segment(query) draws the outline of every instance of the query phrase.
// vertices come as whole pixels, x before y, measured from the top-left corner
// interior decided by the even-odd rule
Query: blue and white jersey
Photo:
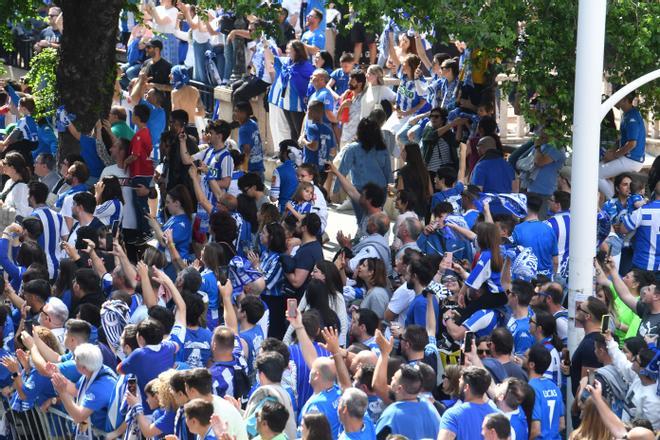
[[[62,236],[68,235],[69,231],[63,216],[47,207],[48,206],[36,207],[30,215],[38,218],[41,222],[43,226],[43,233],[38,239],[39,246],[44,250],[46,254],[49,276],[51,279],[55,278],[59,267],[59,256],[61,255],[60,244],[62,240]]]
[[[601,209],[608,215],[613,225],[621,222],[621,218],[626,214],[627,210],[626,204],[620,202],[618,198],[615,197],[604,202]]]
[[[271,75],[266,68],[264,52],[266,50],[263,46],[263,44],[260,40],[255,46],[255,50],[251,59],[251,63],[254,75],[261,80],[269,84],[273,82]],[[268,48],[275,58],[278,56],[277,45],[273,39],[267,39]]]
[[[300,214],[305,215],[311,212],[313,205],[313,203],[304,201],[305,202],[301,202],[291,201],[292,205],[295,211]]]
[[[523,355],[535,342],[534,338],[531,334],[529,329],[530,323],[530,315],[516,319],[515,316],[511,316],[507,322],[506,327],[513,336],[514,340],[514,354],[519,355]]]
[[[396,105],[399,110],[404,111],[409,111],[420,103],[424,98],[419,95],[414,79],[409,79],[403,72],[403,68],[400,66],[397,76],[400,81],[397,91],[396,98]],[[430,110],[430,106],[427,104],[418,109],[417,114]],[[421,79],[417,81],[422,81]]]
[[[210,202],[214,205],[216,200],[214,194],[210,189],[209,180],[215,177],[218,173],[218,171],[215,167],[217,158],[224,150],[228,156],[229,152],[227,148],[219,149],[215,149],[210,145],[206,149],[194,155],[194,160],[199,160],[207,166],[207,172],[201,176],[200,181],[201,188]],[[229,162],[233,163],[231,160]]]
[[[209,180],[221,180],[227,177],[232,177],[234,170],[234,164],[229,147],[225,143],[225,147],[219,150],[212,160],[207,175],[207,184]],[[215,205],[216,200],[215,197],[209,189],[209,191],[213,198],[208,199]]]
[[[541,422],[541,434],[538,438],[550,440],[560,440],[560,419],[564,414],[564,409],[563,398],[560,390],[555,383],[543,377],[541,378],[530,379],[529,384],[535,392],[535,399],[532,414],[532,420]]]
[[[444,77],[440,86],[440,90],[436,98],[438,101],[438,106],[446,109],[450,111],[456,108],[456,90],[458,83],[456,79],[450,83]]]
[[[551,356],[551,361],[550,365],[546,371],[543,376],[551,380],[559,387],[561,387],[561,382],[562,378],[560,370],[561,362],[561,358],[559,353],[552,343],[550,338],[544,338],[541,342],[546,349],[550,352]]]
[[[212,355],[211,348],[212,332],[205,327],[199,327],[193,330],[187,327],[182,349],[177,352],[176,357],[177,361],[186,363],[191,368],[206,368]]]
[[[486,282],[490,293],[504,292],[504,290],[501,284],[501,273],[492,271],[491,266],[491,252],[483,249],[476,264],[470,273],[465,283],[470,287],[477,290]]]
[[[660,270],[660,200],[655,200],[639,208],[629,215],[623,216],[622,223],[629,232],[636,231],[633,240],[633,267],[651,271],[656,271]]]
[[[558,246],[559,273],[564,277],[568,277],[569,247],[570,225],[570,214],[568,211],[564,211],[554,215],[554,216],[545,221],[553,230],[557,238]]]
[[[279,100],[282,94],[283,90],[283,79],[281,74],[276,68],[274,75],[270,88],[268,92],[268,101],[269,103],[279,107]]]
[[[239,127],[238,136],[238,141],[239,147],[243,152],[243,147],[247,144],[250,148],[248,163],[248,171],[256,172],[260,172],[264,171],[263,155],[264,155],[263,145],[257,122],[252,119],[249,119]]]
[[[100,220],[104,225],[108,226],[112,226],[116,222],[121,222],[122,218],[123,208],[123,204],[119,200],[115,199],[111,199],[104,202],[96,207],[94,212],[94,216]]]
[[[505,412],[503,413],[509,420],[511,428],[511,440],[526,440],[529,438],[528,431],[528,425],[526,416],[524,411],[520,407],[515,410],[511,412]]]
[[[26,115],[19,119],[16,124],[16,129],[21,133],[22,139],[32,142],[36,142],[39,140],[38,135],[38,127],[35,121],[30,115]]]
[[[256,369],[256,360],[257,354],[265,337],[261,326],[257,325],[245,331],[240,331],[239,334],[240,338],[246,342],[248,350],[247,356],[248,374],[251,378],[255,375]]]
[[[277,296],[282,296],[283,271],[280,259],[280,254],[275,252],[268,251],[264,251],[261,256],[261,266],[264,276],[266,287],[262,295]]]
[[[312,65],[306,60],[307,66],[300,63],[294,63],[287,57],[276,57],[274,63],[275,70],[280,78],[279,92],[271,87],[271,93],[274,98],[277,98],[276,105],[282,109],[294,112],[306,112],[306,86],[313,70]]]
[[[279,201],[280,212],[284,212],[287,203],[291,198],[297,189],[298,183],[295,162],[288,160],[276,168],[273,172],[270,196],[274,199]]]
[[[490,335],[497,325],[499,317],[499,315],[495,310],[489,309],[481,309],[474,313],[461,324],[470,331],[474,332],[478,337]]]

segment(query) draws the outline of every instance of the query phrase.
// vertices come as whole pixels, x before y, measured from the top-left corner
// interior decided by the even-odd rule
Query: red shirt
[[[137,158],[134,162],[129,165],[129,171],[130,177],[143,176],[153,177],[154,171],[153,162],[151,158],[152,148],[152,142],[150,133],[147,127],[145,127],[138,130],[135,134],[130,143],[130,154],[136,156]]]

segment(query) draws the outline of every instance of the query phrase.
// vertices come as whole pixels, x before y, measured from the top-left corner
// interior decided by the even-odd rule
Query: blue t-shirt
[[[512,316],[507,323],[506,327],[512,333],[514,340],[514,353],[517,355],[522,355],[535,343],[535,339],[531,334],[529,329],[530,327],[530,318],[529,316],[518,319]]]
[[[512,189],[512,183],[515,178],[515,172],[509,163],[501,157],[484,158],[477,162],[472,172],[471,183],[483,187],[483,192],[494,193],[511,193]]]
[[[340,434],[338,438],[340,440],[372,440],[376,438],[375,428],[373,422],[369,418],[365,416],[363,426],[361,430],[356,432],[348,433],[345,431]]]
[[[636,141],[636,146],[625,156],[631,159],[639,162],[643,162],[645,158],[645,153],[646,131],[644,124],[644,120],[637,108],[634,107],[624,113],[620,126],[621,136],[620,146],[624,146],[626,142],[632,140]]]
[[[257,324],[252,328],[243,332],[239,332],[239,337],[247,342],[248,352],[247,362],[248,368],[248,373],[250,376],[254,373],[257,354],[264,339],[264,335],[262,327]]]
[[[159,149],[157,148],[160,144],[161,135],[165,130],[167,124],[166,117],[166,113],[164,109],[160,107],[157,107],[142,98],[139,103],[147,106],[150,110],[150,115],[146,125],[150,133],[153,147],[152,152],[154,161],[159,161]]]
[[[350,73],[345,73],[342,68],[337,68],[330,74],[330,78],[334,80],[335,82],[334,86],[334,90],[338,95],[342,95],[348,88],[350,77]]]
[[[178,344],[173,341],[164,341],[160,344],[155,346],[147,346],[139,348],[132,352],[120,365],[122,374],[134,374],[136,377],[141,396],[145,395],[144,388],[148,382],[154,379],[161,373],[173,367],[175,359],[175,354],[178,348]],[[146,404],[144,410],[146,415],[152,412]]]
[[[206,294],[208,298],[208,309],[217,311],[219,306],[219,293],[217,285],[217,279],[214,272],[209,269],[205,269],[201,272],[202,280],[202,284],[200,290]]]
[[[331,92],[327,88],[323,87],[315,91],[308,97],[308,103],[314,101],[312,100],[322,102],[324,106],[324,110],[334,111],[335,100]],[[323,121],[325,124],[330,122],[327,118],[327,116],[324,112]]]
[[[243,145],[248,145],[250,148],[250,155],[248,161],[248,171],[252,171],[259,172],[264,171],[263,156],[263,145],[257,122],[252,119],[249,119],[239,127],[238,136],[238,141],[239,147],[243,150]]]
[[[437,438],[441,424],[440,416],[433,406],[432,407],[427,401],[405,401],[395,402],[389,405],[383,412],[376,426],[376,433],[380,435],[385,432],[393,434],[399,434],[411,439],[416,439]]]
[[[207,327],[200,327],[194,330],[187,327],[185,339],[182,349],[177,352],[176,361],[187,363],[191,368],[206,368],[211,357],[211,347],[212,333]]]
[[[565,152],[556,148],[552,145],[548,144],[543,144],[540,149],[543,154],[552,158],[552,162],[542,167],[538,168],[538,172],[535,178],[530,183],[527,191],[544,195],[550,195],[555,191],[558,172],[564,165],[566,158]]]
[[[433,194],[431,202],[431,212],[435,206],[442,202],[448,202],[452,204],[455,213],[459,213],[462,208],[462,194],[465,188],[463,182],[457,182],[453,187],[448,189],[437,192]]]
[[[515,226],[512,235],[513,242],[518,245],[531,248],[538,261],[538,273],[548,275],[552,275],[553,269],[553,257],[558,255],[558,242],[553,230],[548,224],[537,220],[527,220]]]
[[[105,166],[103,162],[99,157],[96,148],[97,139],[85,135],[81,135],[79,143],[80,143],[80,152],[89,170],[89,175],[98,178],[101,174],[102,171]]]
[[[473,403],[465,402],[453,406],[444,413],[440,425],[440,430],[445,429],[455,434],[457,439],[481,439],[481,429],[484,418],[489,414],[497,412],[495,408],[488,403],[479,404]]]
[[[320,170],[325,165],[325,161],[331,160],[331,150],[335,148],[336,146],[334,134],[330,126],[323,122],[316,123],[307,119],[305,127],[305,136],[308,141],[313,142],[317,142],[317,150],[313,151],[305,147],[303,151],[303,163],[308,163],[316,165]]]
[[[172,229],[174,243],[177,250],[183,260],[188,260],[190,256],[190,246],[192,239],[192,223],[189,217],[185,214],[180,214],[169,218],[162,228],[163,232]]]
[[[153,414],[154,426],[161,431],[161,437],[170,434],[174,434],[174,423],[175,419],[176,411],[168,410],[164,410],[159,408],[155,410]]]
[[[93,427],[106,432],[111,431],[108,415],[108,408],[116,383],[116,379],[113,372],[107,367],[103,366],[101,370],[95,379],[87,388],[78,402],[78,405],[92,410],[91,421]],[[88,379],[82,376],[77,384],[77,389],[80,390]]]
[[[289,346],[290,359],[289,364],[289,368],[292,372],[292,375],[295,380],[295,390],[298,407],[303,407],[314,391],[309,381],[310,370],[305,361],[300,348],[299,343]],[[330,353],[315,342],[314,341],[314,346],[319,357],[331,357]]]
[[[405,326],[413,325],[419,325],[426,328],[427,298],[420,294],[415,296],[413,300],[410,304],[408,310],[405,321]],[[439,316],[439,304],[436,296],[429,292],[428,294],[433,295],[433,304],[435,312],[437,326],[440,322],[440,320],[436,318]]]
[[[529,430],[527,419],[525,413],[522,408],[518,408],[510,413],[504,413],[510,422],[513,440],[524,440],[529,438],[528,430]]]
[[[338,404],[342,393],[340,388],[336,384],[330,388],[319,393],[311,396],[302,408],[298,416],[298,426],[301,426],[302,417],[307,414],[316,413],[320,413],[325,415],[330,425],[332,433],[332,438],[337,438],[341,429],[341,425],[337,411]]]
[[[532,421],[540,421],[541,427],[541,435],[535,439],[550,440],[560,440],[560,419],[564,414],[564,407],[563,398],[560,390],[557,385],[547,378],[543,377],[529,380],[529,384],[535,392],[535,399],[532,414]]]
[[[301,40],[304,44],[316,47],[321,50],[325,50],[326,43],[325,30],[323,30],[320,27],[313,31],[309,30],[305,31],[302,35]]]

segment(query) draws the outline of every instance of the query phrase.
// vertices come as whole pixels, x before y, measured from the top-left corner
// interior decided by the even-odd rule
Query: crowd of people
[[[325,49],[325,25],[334,11],[318,1],[282,7],[279,35],[267,36],[260,18],[249,16],[247,30],[232,28],[230,11],[196,11],[194,6],[162,0],[158,6],[144,2],[145,23],[122,29],[130,62],[118,67],[116,99],[109,113],[89,132],[80,132],[73,114],[59,107],[55,122],[35,117],[34,89],[13,81],[3,83],[0,214],[0,290],[5,301],[0,308],[0,382],[6,435],[39,419],[33,415],[53,408],[65,412],[75,438],[282,439],[560,439],[572,425],[571,439],[652,439],[660,428],[659,348],[660,320],[660,191],[658,159],[648,175],[639,174],[645,157],[646,130],[632,94],[618,102],[622,114],[618,142],[602,153],[593,290],[578,297],[574,319],[579,347],[569,354],[568,295],[571,181],[567,152],[538,125],[529,140],[509,154],[498,137],[490,62],[460,41],[443,52],[426,37],[387,21],[378,39],[357,24],[350,35],[355,47],[335,60]],[[214,68],[223,82],[230,83],[234,55],[231,42],[240,37],[248,43],[250,71],[232,86],[232,122],[208,116],[191,78],[204,80]],[[355,214],[357,232],[341,231],[333,238],[340,248],[330,256],[327,233],[331,204],[343,201]],[[52,6],[38,48],[57,47],[62,24],[61,10]],[[266,93],[269,134],[253,117],[254,98]],[[79,141],[80,154],[60,154],[57,131]],[[276,148],[278,162],[271,172],[264,141],[268,137]],[[30,427],[41,436],[58,434],[54,423]],[[187,37],[192,69],[185,66],[181,43]]]

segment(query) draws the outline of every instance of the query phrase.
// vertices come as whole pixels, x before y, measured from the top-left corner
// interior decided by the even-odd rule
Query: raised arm
[[[352,200],[357,202],[360,198],[360,194],[350,181],[341,173],[331,161],[325,161],[329,166],[329,172],[335,175],[338,181],[342,188]]]
[[[287,319],[294,330],[304,359],[307,365],[311,370],[313,362],[317,359],[318,355],[312,341],[304,328],[302,321],[302,314],[299,310],[293,318],[287,315]]]
[[[602,385],[598,380],[594,380],[594,385],[587,385],[585,390],[591,394],[591,398],[600,416],[602,421],[615,438],[625,438],[627,431],[625,425],[622,421],[611,409],[607,403],[603,400],[602,393]]]
[[[332,327],[325,327],[321,332],[326,344],[320,344],[331,353],[334,361],[337,372],[337,380],[342,390],[343,390],[352,386],[350,374],[345,364],[346,351],[341,348],[339,342],[337,331]]]
[[[374,372],[372,382],[373,391],[387,404],[392,402],[389,397],[389,388],[387,380],[387,373],[390,354],[393,348],[393,338],[387,340],[380,330],[375,330],[375,337],[381,353],[377,361]]]
[[[638,300],[638,298],[634,297],[620,276],[613,260],[609,258],[606,262],[605,267],[601,268],[599,263],[594,258],[594,265],[597,278],[604,269],[605,273],[606,274],[610,275],[615,289],[621,300],[635,313]]]
[[[218,280],[217,286],[222,299],[223,307],[223,317],[225,322],[225,326],[229,327],[238,335],[238,322],[236,314],[234,307],[232,303],[232,296],[233,288],[230,280],[228,279],[226,283],[223,286]]]
[[[426,295],[427,304],[426,307],[426,330],[429,337],[433,336],[434,337],[436,336],[437,322],[433,300],[434,294],[428,292]]]
[[[158,299],[150,280],[148,268],[146,264],[142,261],[138,261],[137,266],[137,273],[140,279],[142,290],[142,295],[144,304],[148,309],[158,304]]]

